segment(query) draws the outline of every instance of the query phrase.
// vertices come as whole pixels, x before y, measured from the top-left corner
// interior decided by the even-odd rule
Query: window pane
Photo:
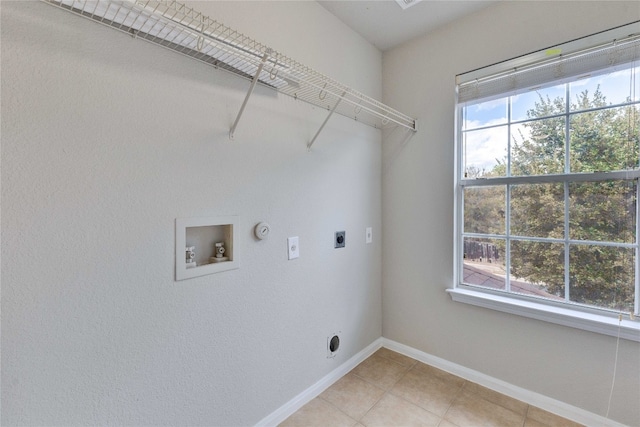
[[[511,172],[513,176],[556,174],[564,172],[565,156],[565,122],[563,117],[538,120],[513,125],[511,129],[512,134],[511,161]]]
[[[569,212],[570,224],[570,238],[574,240],[587,240],[632,243],[636,241],[635,231],[636,217],[636,183],[632,181],[618,181],[574,183],[569,184],[570,208]]]
[[[576,111],[583,110],[599,106],[613,105],[640,100],[640,68],[627,68],[627,69],[583,79],[574,82],[570,84],[571,110]]]
[[[634,249],[587,245],[571,245],[570,250],[570,300],[579,303],[629,312],[633,310],[634,304]]]
[[[505,283],[506,272],[504,264],[504,255],[505,241],[501,239],[486,239],[464,238],[464,251],[463,282],[468,284],[503,290],[507,287]]]
[[[564,244],[522,241],[513,240],[510,245],[511,252],[510,265],[510,283],[511,291],[524,294],[554,299],[564,300]]]
[[[511,214],[510,231],[511,235],[550,238],[564,238],[564,186],[561,182],[551,184],[530,184],[512,185],[511,190]]]
[[[539,118],[564,113],[566,106],[565,98],[566,94],[566,86],[564,84],[547,88],[538,89],[520,94],[511,96],[512,121],[519,121],[534,118]]]
[[[488,129],[464,132],[463,135],[463,149],[464,169],[465,177],[472,178],[506,176],[506,163],[508,135],[507,132],[507,125]]]
[[[463,128],[465,130],[497,125],[506,123],[507,119],[507,106],[508,98],[494,100],[467,106],[464,109],[464,115]]]
[[[506,187],[502,186],[491,186],[487,187],[475,187],[465,188],[463,193],[464,201],[464,233],[470,233],[495,234],[505,234],[505,226]]]
[[[458,104],[462,119],[458,121],[458,154],[462,164],[458,190],[462,192],[458,223],[463,244],[456,256],[462,260],[462,283],[528,296],[601,308],[632,311],[640,296],[634,295],[637,271],[635,257],[639,256],[637,229],[638,179],[634,178],[640,167],[640,66],[620,64],[605,71],[585,72],[579,80],[571,82],[559,76],[557,81],[526,91],[515,86],[501,75],[488,77],[493,85],[490,94],[500,98],[492,101]],[[635,171],[631,173],[606,174],[618,171]]]
[[[633,169],[638,167],[639,150],[638,145],[640,130],[640,107],[629,107],[606,109],[572,115],[570,121],[570,140],[571,172],[589,172],[623,170]]]

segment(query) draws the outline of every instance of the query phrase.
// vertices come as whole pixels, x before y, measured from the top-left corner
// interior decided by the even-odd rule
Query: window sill
[[[454,301],[464,303],[552,323],[616,337],[619,336],[623,339],[640,342],[640,322],[623,319],[620,323],[617,317],[612,317],[565,308],[552,306],[527,300],[522,300],[465,289],[446,289]]]

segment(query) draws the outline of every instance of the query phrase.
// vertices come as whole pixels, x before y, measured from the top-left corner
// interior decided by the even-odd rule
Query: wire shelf
[[[48,3],[102,24],[180,53],[213,66],[256,81],[289,96],[342,115],[380,129],[390,126],[399,126],[416,131],[416,124],[414,119],[382,103],[340,83],[224,25],[181,3],[171,0],[41,0]]]

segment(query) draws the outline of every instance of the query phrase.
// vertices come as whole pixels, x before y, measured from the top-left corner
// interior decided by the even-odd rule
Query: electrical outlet
[[[367,244],[372,243],[372,227],[367,227],[366,230],[366,242]]]
[[[339,232],[335,232],[334,245],[335,248],[344,248],[346,243],[346,232],[344,231],[337,231]]]
[[[290,260],[294,259],[299,258],[299,238],[300,237],[296,236],[294,237],[290,237],[287,239],[288,249],[288,259]]]

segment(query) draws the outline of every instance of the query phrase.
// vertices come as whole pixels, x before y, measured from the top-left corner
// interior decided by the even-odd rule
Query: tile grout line
[[[413,361],[400,378],[387,390],[383,396],[388,394],[405,402],[431,414],[439,418],[438,427],[444,420],[444,416],[445,415],[441,416],[425,408],[418,404],[408,400],[403,397],[395,395],[391,392],[394,386],[398,384],[404,378],[408,375],[410,371],[414,369],[420,362],[415,359],[411,358]],[[395,362],[393,360],[386,358],[389,360]],[[455,398],[451,401],[455,400]],[[451,402],[449,406],[450,408]]]
[[[498,402],[492,400],[486,397],[480,393],[469,390],[467,391],[482,400],[486,402],[500,407],[517,415],[520,415],[515,410]],[[526,405],[526,411],[524,412],[523,423],[523,427],[526,423],[528,417],[528,413],[530,405],[526,403],[499,392],[494,392],[500,395],[522,403]],[[467,384],[474,384],[480,386],[478,387],[487,388],[467,380],[464,380],[463,387],[465,389]]]
[[[362,421],[376,406],[389,392],[386,389],[384,392],[378,400],[363,414],[358,422],[359,423],[366,426]]]
[[[391,359],[383,356],[378,355],[378,357],[382,358],[406,369],[402,376],[390,386],[389,385],[389,390],[399,382],[417,362],[416,360],[410,367],[406,367],[406,366]],[[355,373],[352,374],[368,383],[377,387],[383,390],[388,391],[388,390],[375,383],[370,380],[359,375]],[[359,365],[349,372],[352,373]]]
[[[355,421],[351,426],[354,427],[359,424],[366,426],[363,421],[381,401],[383,399],[390,396],[400,399],[406,403],[428,412],[437,417],[438,420],[436,426],[443,426],[445,422],[455,426],[456,424],[446,418],[447,414],[464,393],[469,393],[476,398],[489,404],[494,405],[515,414],[524,413],[519,427],[526,427],[528,420],[536,421],[532,418],[528,418],[531,411],[532,405],[519,401],[526,405],[525,410],[521,412],[506,406],[506,403],[502,400],[494,401],[492,396],[481,392],[485,387],[471,381],[465,379],[453,374],[452,375],[462,380],[461,384],[453,395],[445,410],[441,416],[425,408],[420,405],[395,394],[391,392],[410,372],[414,371],[421,373],[417,366],[424,363],[409,356],[404,356],[412,362],[405,364],[406,360],[398,361],[375,352],[370,357],[374,355],[385,361],[397,366],[402,367],[402,371],[395,371],[401,373],[397,380],[387,386],[383,386],[353,372],[358,367],[356,366],[342,377],[352,374],[356,378],[383,392],[358,419],[348,414],[334,403],[319,395],[317,397],[335,410],[349,419]],[[502,393],[496,392],[498,395],[513,399],[511,396]],[[429,366],[438,369],[428,364],[425,365]],[[476,386],[481,387],[476,390]],[[394,379],[391,375],[390,379]]]
[[[442,416],[438,415],[423,407],[400,396],[397,396],[391,392],[394,386],[400,382],[403,378],[407,376],[410,371],[416,367],[420,363],[417,359],[409,358],[413,361],[400,378],[392,385],[389,388],[378,401],[387,394],[391,395],[419,408],[433,414],[439,418],[438,427],[443,421],[447,421],[452,424],[454,424],[445,419],[446,414],[462,391],[465,385],[468,381],[463,379],[462,383],[459,387],[455,395],[452,399],[444,412]],[[400,365],[405,366],[389,358],[380,355],[380,357]],[[367,413],[374,407],[372,407]]]
[[[412,366],[407,367],[389,358],[379,355],[379,357],[399,365],[406,368],[406,369],[402,376],[398,380],[388,387],[388,389],[384,389],[362,377],[354,373],[354,377],[355,376],[370,384],[375,386],[379,388],[385,392],[376,401],[360,418],[357,422],[363,425],[362,421],[376,406],[385,396],[390,395],[396,397],[398,397],[390,393],[391,389],[403,378],[407,375],[407,373],[419,362],[413,358],[414,362],[410,365]]]
[[[525,427],[527,423],[528,416],[531,405],[527,404],[527,407],[524,415],[524,419],[523,422],[522,427]]]
[[[318,395],[317,398],[320,399],[334,408],[349,418],[353,420],[355,419],[334,404],[326,399]],[[358,422],[359,424],[359,420],[355,420],[357,425]]]
[[[392,385],[388,388],[382,396],[367,412],[363,417],[387,394],[400,398],[406,402],[425,410],[427,410],[414,403],[392,393],[390,392],[396,384],[397,384],[420,362],[416,359],[410,358],[413,361],[400,378]],[[451,422],[445,419],[446,415],[457,399],[459,399],[467,384],[474,384],[471,382],[461,378],[463,381],[459,388],[447,407],[442,416],[435,414],[433,414],[440,417],[440,421],[438,425],[445,421]],[[514,410],[486,398],[479,393],[471,391],[469,393],[486,402],[498,406],[515,414],[517,414]],[[379,357],[404,367],[405,365],[383,355],[378,355]],[[526,425],[527,416],[528,416],[529,405],[527,405],[527,410],[524,415],[522,421],[522,427]],[[366,381],[363,377],[362,379]]]
[[[446,415],[453,405],[455,401],[459,398],[465,387],[465,386],[468,382],[469,381],[463,379],[463,383],[459,386],[458,390],[454,396],[449,403],[441,418],[441,422],[445,420]],[[447,420],[449,423],[454,424],[453,422]]]

